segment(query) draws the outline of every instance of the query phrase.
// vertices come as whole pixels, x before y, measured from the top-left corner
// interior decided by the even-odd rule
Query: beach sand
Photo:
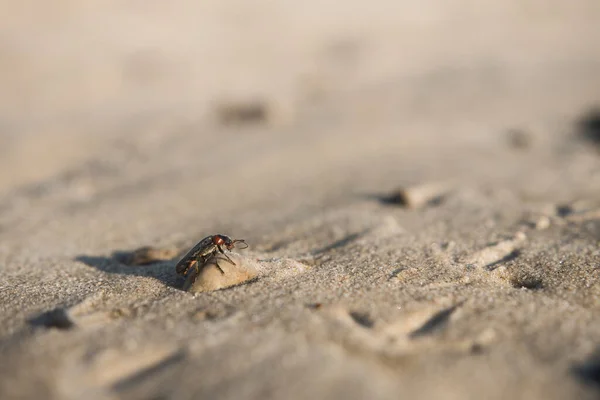
[[[410,3],[386,0],[366,2],[250,2],[234,0],[155,2],[57,2],[6,4],[0,20],[0,294],[0,398],[91,399],[402,399],[594,399],[600,395],[600,49],[600,4],[595,0],[541,2],[499,1],[489,5],[465,0]],[[175,263],[199,240],[216,232],[245,240],[250,246],[234,256],[252,266],[252,279],[225,289],[194,294],[183,290],[185,279],[175,273]],[[149,246],[158,252],[131,255],[134,250]]]

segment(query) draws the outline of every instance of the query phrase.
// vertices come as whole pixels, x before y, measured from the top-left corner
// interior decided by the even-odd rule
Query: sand
[[[399,399],[536,399],[599,398],[600,389],[600,111],[600,6],[596,0],[541,2],[504,1],[486,5],[469,1],[284,2],[213,1],[197,2],[22,2],[5,5],[0,21],[0,305],[0,398],[95,399]],[[219,233],[246,240],[250,248],[235,252],[253,266],[253,278],[225,289],[190,294],[174,270],[178,257],[205,236]],[[153,247],[157,253],[132,253],[143,247]]]

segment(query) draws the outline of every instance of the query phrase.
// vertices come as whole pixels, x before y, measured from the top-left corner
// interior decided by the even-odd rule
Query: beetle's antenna
[[[237,239],[233,241],[232,244],[239,243],[241,243],[245,245],[245,247],[240,247],[240,249],[244,249],[249,247],[247,243],[246,244],[245,240],[241,239]]]

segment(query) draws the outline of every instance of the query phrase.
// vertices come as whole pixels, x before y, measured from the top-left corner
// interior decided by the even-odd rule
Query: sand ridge
[[[141,5],[92,2],[87,6],[58,1],[32,14],[26,6],[10,5],[13,17],[0,16],[0,59],[9,60],[0,81],[0,152],[0,398],[347,399],[454,398],[533,399],[597,398],[600,294],[600,166],[598,125],[600,100],[598,4],[591,0],[543,4],[510,1],[481,7],[466,1],[428,1],[412,5],[392,1],[268,5],[234,0]],[[183,290],[186,278],[175,273],[176,262],[200,239],[218,232],[247,240],[249,248],[231,254],[252,272],[234,285],[208,286],[196,294]],[[206,264],[206,281],[223,278],[214,266]]]

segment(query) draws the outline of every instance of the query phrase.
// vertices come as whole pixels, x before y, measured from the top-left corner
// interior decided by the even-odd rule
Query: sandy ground
[[[600,114],[589,111],[600,106],[600,5],[597,0],[553,1],[368,1],[265,2],[261,1],[77,2],[65,1],[4,3],[0,26],[0,398],[77,399],[399,399],[536,399],[599,398],[600,386]],[[185,280],[174,271],[180,253],[214,232],[245,239],[251,247],[238,252],[257,268],[258,278],[232,288],[193,295],[182,290]],[[146,245],[167,251],[165,259],[148,265],[129,265],[128,253]]]

